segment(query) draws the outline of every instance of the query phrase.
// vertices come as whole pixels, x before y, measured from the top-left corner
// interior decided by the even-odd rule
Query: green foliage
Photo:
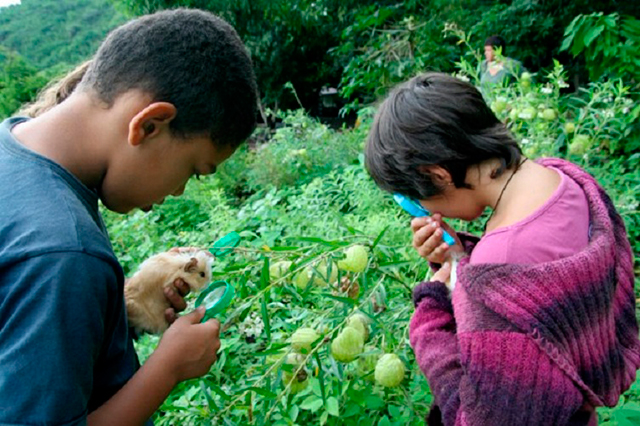
[[[364,134],[363,130],[352,132],[336,132],[306,115],[302,109],[282,116],[282,127],[278,128],[268,142],[259,144],[252,150],[245,149],[222,166],[220,176],[232,189],[232,193],[242,193],[239,184],[251,193],[263,189],[306,183],[315,177],[323,175],[334,169],[345,166],[354,160],[362,150]]]
[[[37,93],[48,81],[48,77],[31,66],[19,55],[11,52],[0,46],[0,119],[4,119],[19,109],[22,104],[32,101],[35,97]]]
[[[630,16],[621,16],[617,13],[606,15],[600,12],[587,15],[577,15],[565,31],[565,38],[560,50],[569,50],[574,57],[584,53],[591,80],[595,81],[604,76],[614,78],[621,78],[626,81],[640,84],[640,25],[640,21]]]
[[[124,22],[124,17],[116,12],[108,0],[22,0],[20,5],[0,9],[0,44],[19,53],[40,70],[62,64],[66,67],[70,67],[83,61],[90,57],[107,34],[111,29]]]
[[[397,3],[378,2],[361,6],[353,11],[352,23],[342,30],[341,44],[332,50],[337,59],[345,64],[340,85],[342,95],[350,100],[347,110],[369,103],[387,91],[389,87],[422,71],[434,71],[453,72],[457,57],[469,54],[460,49],[459,40],[454,37],[442,39],[442,32],[450,33],[449,28],[454,27],[468,29],[467,43],[476,50],[481,50],[484,40],[490,35],[499,34],[507,41],[506,56],[520,60],[527,69],[553,68],[553,58],[558,57],[564,29],[578,13],[587,13],[600,11],[625,13],[638,16],[640,9],[631,5],[607,0],[601,1],[577,0],[569,3],[561,1],[516,0],[507,2],[490,2],[474,1],[460,2],[438,1],[417,1]],[[570,68],[579,76],[583,68],[580,61],[569,62]],[[617,64],[609,62],[604,66],[615,72]],[[633,26],[626,25],[628,35],[635,31]],[[612,40],[611,47],[623,49]],[[637,57],[630,52],[630,61]]]
[[[155,416],[156,424],[319,424],[338,425],[350,421],[369,425],[392,424],[420,424],[432,400],[426,381],[418,370],[407,342],[407,325],[411,312],[410,289],[427,274],[427,266],[410,247],[409,218],[372,182],[363,167],[360,152],[370,122],[371,110],[363,112],[358,129],[331,130],[297,110],[282,117],[284,126],[271,135],[271,142],[235,155],[216,175],[189,184],[182,198],[173,199],[149,213],[120,216],[105,214],[115,250],[129,272],[149,255],[178,245],[207,247],[227,232],[239,231],[244,239],[233,255],[216,260],[214,276],[232,281],[240,294],[221,319],[224,331],[220,359],[204,378],[180,383]],[[640,190],[640,146],[637,129],[640,107],[635,106],[635,94],[619,80],[595,82],[576,94],[564,95],[567,74],[559,62],[554,69],[529,81],[494,87],[484,93],[498,116],[508,124],[530,157],[561,156],[580,164],[596,176],[609,193],[627,225],[636,259],[640,253],[640,212],[637,194]],[[336,361],[330,354],[330,344],[355,310],[371,319],[371,336],[359,358],[347,365]],[[409,371],[398,388],[383,388],[372,382],[372,362],[382,353],[396,353]],[[335,268],[349,246],[365,244],[370,254],[365,271],[356,273],[338,270],[334,281],[325,284],[322,264]],[[638,380],[616,408],[599,410],[602,424],[633,424],[638,416]],[[291,335],[301,327],[313,328],[321,337],[303,354],[303,362],[293,367],[284,363]],[[473,53],[458,61],[461,77],[473,80],[477,62]],[[146,336],[136,344],[143,360],[157,344],[157,337]],[[281,261],[292,262],[276,276],[269,275],[269,266]],[[302,271],[311,271],[310,285],[299,285],[296,279]],[[309,386],[300,390],[295,379],[300,374],[309,379]],[[464,225],[453,222],[455,229],[477,231],[479,224]],[[578,150],[570,148],[582,134],[589,141]]]

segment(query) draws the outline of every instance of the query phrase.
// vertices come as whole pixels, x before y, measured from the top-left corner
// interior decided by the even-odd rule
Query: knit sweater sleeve
[[[440,408],[444,425],[494,425],[498,424],[537,425],[545,424],[564,425],[583,404],[584,397],[573,383],[537,345],[528,335],[515,331],[457,331],[452,305],[448,297],[446,287],[440,282],[427,282],[418,286],[414,292],[416,309],[410,324],[410,339],[418,364],[427,379],[436,402]]]

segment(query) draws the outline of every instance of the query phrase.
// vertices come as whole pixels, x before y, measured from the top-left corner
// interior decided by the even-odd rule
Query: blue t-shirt
[[[128,329],[123,295],[124,279],[123,271],[113,253],[98,207],[98,195],[61,166],[29,150],[14,139],[9,128],[26,119],[12,118],[0,124],[0,426],[45,424],[50,425],[85,425],[87,414],[103,404],[127,382],[139,366]]]

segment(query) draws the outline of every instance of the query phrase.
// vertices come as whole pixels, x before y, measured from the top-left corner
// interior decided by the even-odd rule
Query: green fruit
[[[313,273],[313,271],[308,267],[298,273],[294,279],[294,283],[297,289],[301,291],[306,289],[307,286]]]
[[[530,120],[536,117],[537,113],[536,109],[532,107],[527,107],[522,110],[518,116],[518,117],[523,119],[526,120]]]
[[[301,365],[304,361],[305,360],[305,356],[301,354],[292,352],[287,354],[283,363],[284,364],[292,366],[295,369]]]
[[[519,111],[515,108],[514,108],[510,111],[509,116],[509,117],[512,122],[517,120],[518,118]]]
[[[396,354],[384,354],[378,361],[375,368],[375,379],[377,383],[385,387],[395,387],[399,385],[404,378],[405,372],[405,366]]]
[[[579,134],[574,136],[573,140],[569,146],[569,153],[575,155],[581,155],[585,154],[591,145],[591,141],[588,135],[581,135]]]
[[[497,100],[492,103],[491,107],[494,112],[499,114],[500,113],[506,109],[507,103],[503,100]]]
[[[525,88],[529,88],[531,85],[532,75],[528,72],[523,72],[520,77],[520,82],[521,86]]]
[[[348,363],[354,360],[358,355],[362,353],[364,344],[364,339],[361,332],[352,327],[345,327],[343,331],[331,342],[331,355],[338,361]]]
[[[566,124],[565,122],[564,129],[565,133],[570,134],[574,132],[575,130],[575,124],[572,122],[567,122]]]
[[[280,261],[273,264],[269,266],[269,275],[271,280],[276,280],[280,278],[284,275],[289,272],[292,262],[290,261]]]
[[[294,380],[292,384],[291,383],[290,392],[291,394],[295,394],[300,392],[308,387],[309,383],[309,379],[307,379],[303,381]]]
[[[320,337],[313,328],[300,328],[294,332],[294,333],[291,337],[291,345],[292,349],[298,352],[303,352],[308,353],[311,349],[311,345]]]
[[[523,72],[520,77],[521,80],[526,80],[531,81],[532,77],[531,73],[527,72]]]
[[[365,270],[368,262],[368,254],[367,250],[364,246],[360,245],[355,245],[348,248],[345,252],[346,257],[342,260],[338,261],[338,267],[343,270],[352,272],[357,273],[361,272]]]
[[[360,313],[357,313],[348,318],[347,323],[346,323],[348,327],[351,327],[359,331],[362,335],[365,342],[369,339],[369,319],[364,315]]]
[[[286,386],[291,382],[294,377],[294,374],[306,357],[302,355],[294,353],[289,353],[285,359],[284,363],[291,366],[293,371],[283,371],[283,385]],[[292,383],[291,383],[290,392],[294,394],[299,392],[307,387],[309,383],[307,371],[303,367],[297,373]]]
[[[555,110],[551,108],[546,108],[542,113],[542,118],[548,121],[552,121],[556,119],[557,117],[556,111]]]
[[[338,275],[338,268],[333,262],[329,261],[322,261],[316,268],[314,279],[314,284],[321,286],[327,284],[331,284],[337,281]],[[330,268],[330,273],[328,272]]]

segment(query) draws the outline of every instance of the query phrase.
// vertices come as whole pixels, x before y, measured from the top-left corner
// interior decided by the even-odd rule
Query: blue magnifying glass
[[[393,196],[394,200],[408,213],[412,216],[417,217],[423,217],[430,216],[430,212],[426,209],[416,200],[398,193],[394,193]],[[454,246],[455,241],[450,234],[443,230],[443,241],[450,246]]]

